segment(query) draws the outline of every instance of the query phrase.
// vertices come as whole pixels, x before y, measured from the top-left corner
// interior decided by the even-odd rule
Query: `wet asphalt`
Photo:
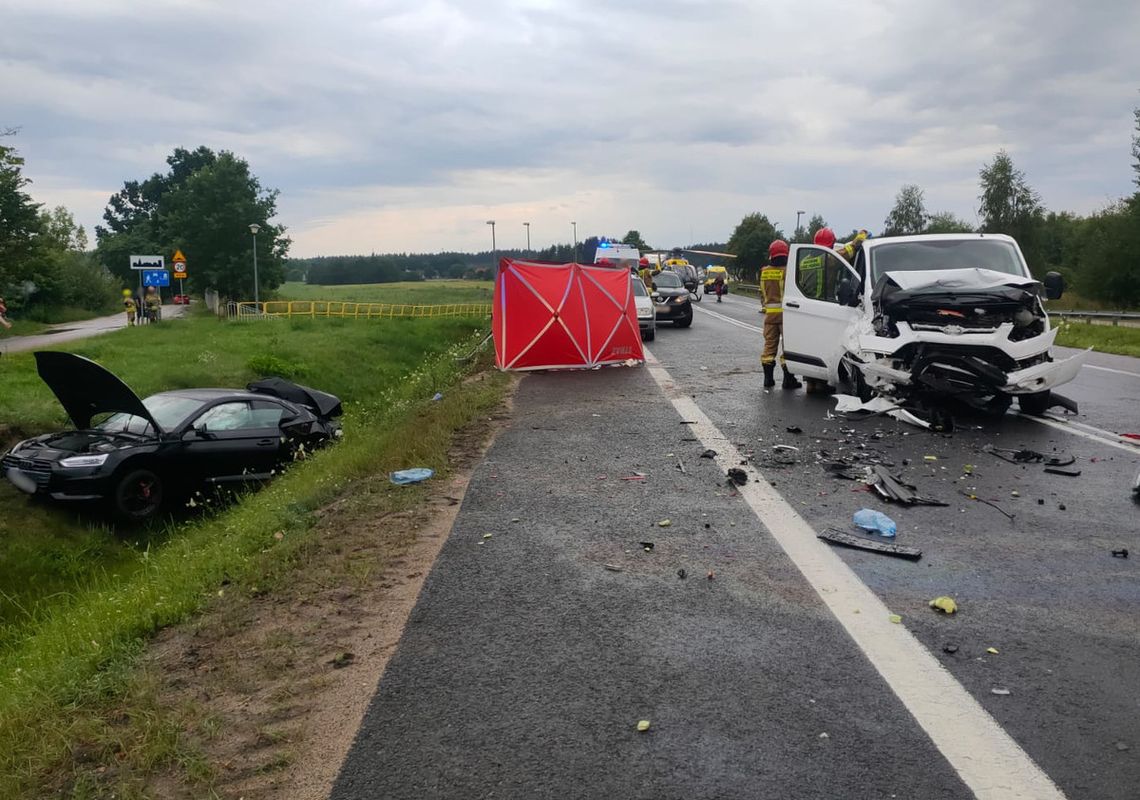
[[[972,795],[710,460],[643,368],[527,376],[520,385],[513,421],[476,471],[451,535],[431,573],[335,786],[333,798],[603,797],[670,798],[958,798]],[[899,522],[898,542],[924,550],[917,564],[847,549],[840,555],[1071,798],[1137,798],[1140,789],[1140,527],[1128,486],[1140,463],[1140,447],[1134,453],[1016,416],[963,419],[952,436],[934,435],[885,418],[852,423],[828,418],[829,399],[759,386],[760,334],[701,312],[690,330],[661,327],[650,349],[701,408],[815,528],[849,528],[854,510],[878,508]],[[1140,431],[1140,361],[1096,355],[1067,393],[1082,404],[1080,423],[1110,432]],[[820,452],[885,464],[948,507],[899,509],[824,473]],[[1048,476],[1039,465],[1013,465],[980,450],[984,444],[1075,455],[1081,477]],[[732,296],[708,309],[747,325],[760,325],[755,300]],[[931,597],[953,595],[961,611],[947,618],[926,607]],[[800,448],[794,460],[774,455],[774,443]],[[991,501],[1013,517],[961,495],[961,490]],[[1112,557],[1123,546],[1131,558]]]

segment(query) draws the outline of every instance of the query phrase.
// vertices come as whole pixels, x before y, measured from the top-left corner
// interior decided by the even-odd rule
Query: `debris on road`
[[[671,526],[671,520],[667,519],[661,519],[657,524],[657,526],[663,528],[667,528]]]
[[[1118,558],[1127,559],[1129,556],[1129,552],[1127,548],[1122,548],[1120,549],[1112,550],[1111,553],[1114,558]]]
[[[995,447],[990,444],[985,444],[981,450],[1010,463],[1022,465],[1033,463],[1042,463],[1047,467],[1064,467],[1075,463],[1075,457],[1071,455],[1051,456],[1029,449],[1021,449],[1017,450]]]
[[[649,720],[640,720],[637,724],[636,728],[640,732],[645,732],[649,730],[651,724]]]
[[[617,565],[608,563],[604,564],[604,568],[609,571],[616,572],[622,572],[623,568]]]
[[[826,732],[821,732],[818,737],[818,738],[822,740],[826,740],[830,738],[829,734]]]
[[[943,645],[942,649],[944,653],[951,654],[951,655],[957,653],[959,648],[957,644],[949,643]]]
[[[683,474],[687,474],[686,470],[681,459],[677,459],[677,469]]]
[[[717,451],[711,449],[707,449],[701,453],[700,458],[705,459],[714,459],[718,455]]]
[[[903,503],[909,505],[923,505],[944,507],[950,504],[938,500],[921,496],[917,492],[916,487],[904,483],[899,479],[891,475],[887,468],[881,465],[870,466],[869,482],[873,489],[886,501]]]
[[[824,532],[817,534],[817,538],[842,546],[853,548],[916,561],[921,558],[922,553],[919,549],[857,535],[833,528],[827,528]]]
[[[957,605],[953,598],[946,596],[939,596],[929,602],[929,606],[934,609],[949,615],[956,613],[957,609]]]
[[[781,444],[776,444],[778,445],[773,445],[772,450],[779,452],[799,452],[799,448],[794,446]]]
[[[648,552],[653,550],[655,545],[653,542],[648,542],[642,541],[644,542],[639,542],[639,546],[645,551]]]
[[[1046,467],[1044,470],[1045,473],[1070,477],[1077,477],[1082,474],[1082,470],[1073,470],[1056,467]]]
[[[991,693],[995,695],[1004,696],[1011,695],[1011,691],[1006,688],[1000,688],[996,687],[991,689]]]
[[[408,469],[395,471],[390,473],[390,482],[397,485],[408,485],[418,483],[431,478],[434,474],[434,470],[427,468],[412,468]]]
[[[1014,521],[1015,515],[1007,512],[995,503],[993,502],[979,497],[975,494],[963,490],[959,490],[961,495],[969,499],[982,503],[991,507],[998,511],[1008,518],[1010,521]]]
[[[707,574],[706,578],[711,581],[715,579],[715,574],[714,572],[710,570]]]
[[[897,529],[896,521],[876,510],[863,508],[853,514],[853,521],[856,526],[862,529],[878,533],[883,536],[889,538],[895,537]]]
[[[1120,752],[1125,752],[1130,750],[1130,746],[1126,743],[1122,741],[1117,741],[1115,744],[1115,749]]]
[[[803,432],[801,427],[797,426],[787,426],[786,431],[793,434],[802,434]]]
[[[997,648],[993,647],[989,647],[985,650],[988,654],[992,654],[994,655],[999,654],[999,650]]]
[[[676,572],[679,579],[684,580],[688,574],[684,568],[679,568]]]
[[[889,622],[896,624],[901,624],[902,618],[900,615],[894,614],[889,614]]]
[[[629,476],[622,477],[621,480],[626,481],[642,481],[646,479],[646,474],[638,472],[636,472]]]
[[[734,467],[729,469],[727,472],[727,476],[731,482],[739,486],[744,486],[748,481],[747,473],[742,469]]]

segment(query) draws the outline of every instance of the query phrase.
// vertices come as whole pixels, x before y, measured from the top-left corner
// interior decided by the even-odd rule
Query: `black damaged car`
[[[91,360],[69,353],[41,351],[35,353],[38,372],[70,417],[76,429],[43,435],[20,442],[0,460],[5,477],[21,491],[61,501],[104,501],[118,517],[139,522],[155,516],[171,501],[186,499],[204,486],[249,484],[266,480],[298,456],[340,437],[341,402],[335,396],[277,378],[250,383],[246,390],[205,388],[158,393],[142,400],[115,375]]]
[[[689,327],[693,321],[693,309],[689,290],[683,284],[681,277],[672,271],[665,270],[653,276],[653,300],[655,305],[657,322],[672,321],[676,327]]]

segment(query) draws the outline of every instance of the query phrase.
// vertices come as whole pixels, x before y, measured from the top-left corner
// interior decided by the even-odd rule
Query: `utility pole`
[[[492,276],[494,276],[498,266],[497,249],[495,234],[495,220],[489,220],[485,223],[491,227],[492,235],[492,247],[493,253]]]
[[[253,238],[253,265],[254,287],[254,299],[256,308],[260,313],[258,272],[257,259],[257,241],[256,237],[260,230],[260,226],[255,223],[248,226]]]
[[[806,212],[801,210],[796,212],[797,216],[796,229],[794,235],[798,236],[800,229],[800,219]]]
[[[523,222],[526,229],[527,244],[527,248],[528,256],[531,252],[531,248],[530,229],[531,222]]]
[[[573,232],[573,238],[574,254],[573,259],[576,264],[578,260],[578,243],[576,231],[576,221],[571,221],[572,228]]]

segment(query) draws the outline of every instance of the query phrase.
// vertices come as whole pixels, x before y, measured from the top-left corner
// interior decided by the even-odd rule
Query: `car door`
[[[784,356],[792,372],[808,377],[822,379],[834,384],[838,383],[838,371],[844,350],[844,334],[862,312],[862,304],[854,306],[842,304],[839,297],[858,297],[859,276],[847,261],[831,250],[813,245],[792,245],[785,280],[783,323]]]
[[[270,401],[254,400],[236,400],[219,403],[206,410],[192,422],[183,437],[188,468],[193,470],[199,479],[207,482],[220,483],[267,479],[277,462],[283,444],[279,425],[284,411],[283,407]]]

